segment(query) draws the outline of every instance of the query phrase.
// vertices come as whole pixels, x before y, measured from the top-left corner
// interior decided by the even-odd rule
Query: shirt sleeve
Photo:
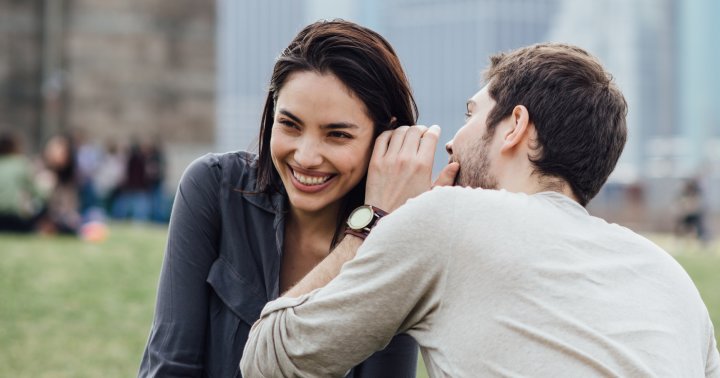
[[[705,377],[720,378],[720,356],[717,348],[717,344],[713,328],[712,323],[713,322],[709,321],[710,332],[708,353],[705,368],[706,366]]]
[[[202,376],[209,290],[206,280],[211,266],[217,257],[220,220],[218,202],[220,171],[214,156],[208,155],[195,161],[187,168],[180,181],[173,206],[168,234],[168,240],[159,282],[154,320],[139,371],[138,377],[173,376],[197,377]]]
[[[439,305],[444,284],[447,259],[452,248],[451,227],[454,212],[448,197],[434,190],[418,197],[384,218],[380,222],[358,251],[356,257],[344,265],[339,275],[323,288],[297,298],[283,297],[267,304],[252,329],[243,354],[241,368],[244,377],[264,377],[339,376],[345,374],[350,368],[385,346],[395,334],[415,328],[427,327]]]

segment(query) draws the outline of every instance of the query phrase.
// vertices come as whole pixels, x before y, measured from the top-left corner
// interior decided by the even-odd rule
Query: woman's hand
[[[431,179],[434,156],[441,129],[436,125],[429,127],[420,126],[402,126],[394,130],[383,132],[376,140],[368,171],[365,203],[375,206],[388,212],[394,211],[408,200],[428,190],[433,186],[452,185],[459,168],[458,163],[452,163],[445,167],[435,183],[431,186]]]

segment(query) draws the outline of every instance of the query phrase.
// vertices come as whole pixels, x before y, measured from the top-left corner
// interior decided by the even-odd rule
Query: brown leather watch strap
[[[381,218],[389,214],[385,211],[372,205],[368,205],[373,209],[374,213],[375,213],[379,215],[379,218]]]
[[[367,236],[369,233],[368,234],[361,232],[356,231],[348,227],[346,227],[344,233],[346,234],[353,235],[360,238],[364,240]]]

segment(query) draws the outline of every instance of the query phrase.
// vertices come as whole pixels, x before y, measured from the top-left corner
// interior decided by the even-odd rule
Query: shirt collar
[[[534,194],[538,196],[538,197],[542,197],[547,199],[558,207],[568,211],[584,215],[589,215],[587,209],[574,200],[570,198],[563,194],[553,191],[547,191]]]
[[[243,159],[246,166],[245,170],[247,174],[241,175],[233,187],[234,191],[241,194],[246,201],[263,210],[278,215],[283,214],[287,211],[286,194],[284,187],[280,186],[277,191],[266,193],[261,193],[257,192],[257,166],[258,160],[256,155],[251,155],[251,157]]]
[[[255,185],[252,185],[250,188],[246,189],[236,186],[234,191],[240,192],[244,199],[251,204],[263,210],[277,215],[286,213],[287,208],[285,191],[282,187],[280,191],[269,193],[259,193],[254,191]]]

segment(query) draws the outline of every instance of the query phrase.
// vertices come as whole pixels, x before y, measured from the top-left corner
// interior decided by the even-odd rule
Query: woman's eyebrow
[[[358,129],[359,127],[358,125],[348,122],[335,122],[327,124],[321,126],[322,129]]]
[[[357,129],[360,127],[354,123],[348,122],[334,122],[326,124],[320,126],[321,129]],[[295,122],[302,126],[305,125],[301,118],[295,115],[289,111],[285,109],[279,109],[278,113],[282,114],[290,118]]]
[[[304,124],[302,120],[299,117],[284,109],[279,109],[278,112],[279,113],[284,115],[290,118],[297,123],[301,125],[303,125]]]

